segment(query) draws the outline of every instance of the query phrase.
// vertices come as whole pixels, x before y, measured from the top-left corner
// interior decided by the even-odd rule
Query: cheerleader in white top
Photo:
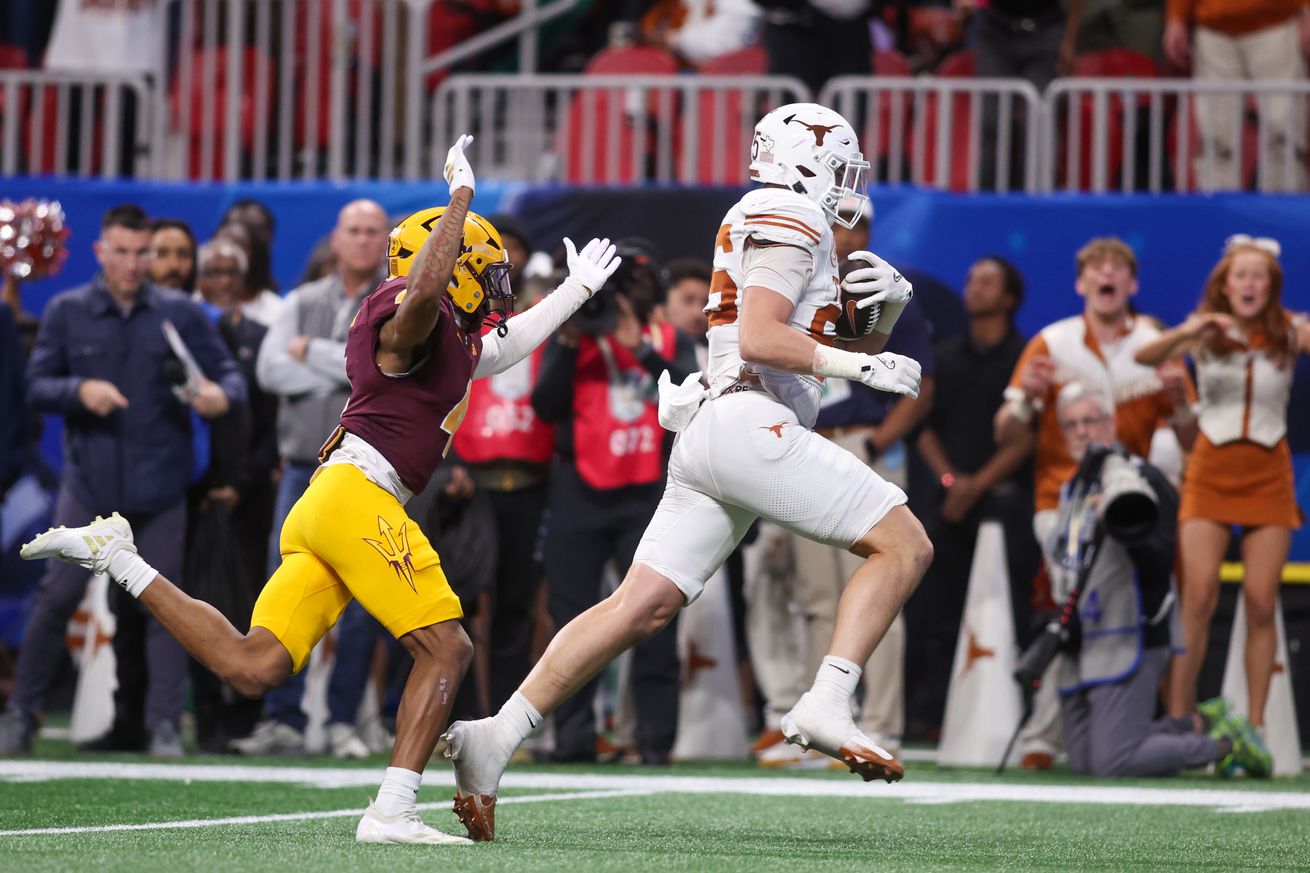
[[[1200,433],[1185,473],[1180,504],[1181,612],[1186,649],[1178,659],[1170,690],[1170,715],[1191,713],[1219,589],[1219,570],[1235,527],[1241,527],[1247,626],[1246,665],[1251,723],[1260,728],[1275,660],[1276,635],[1274,610],[1283,568],[1288,555],[1292,531],[1300,526],[1303,516],[1296,502],[1292,463],[1286,435],[1289,396],[1296,355],[1310,353],[1310,322],[1285,310],[1281,302],[1283,277],[1276,240],[1239,235],[1229,238],[1222,257],[1211,273],[1198,309],[1185,322],[1138,350],[1136,360],[1149,366],[1191,354],[1197,369]]]

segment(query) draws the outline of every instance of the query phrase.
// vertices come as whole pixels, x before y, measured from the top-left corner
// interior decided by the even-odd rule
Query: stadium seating
[[[225,142],[223,134],[227,127],[228,75],[227,63],[228,51],[223,45],[211,50],[200,48],[192,55],[190,93],[186,98],[191,106],[189,130],[183,131],[188,137],[188,175],[194,178],[204,175],[202,141],[205,134],[204,104],[206,65],[213,63],[214,91],[212,104],[213,162],[207,173],[220,177],[225,160]],[[258,68],[263,65],[265,78],[269,85],[269,95],[265,105],[266,121],[270,123],[276,101],[276,70],[273,61],[253,46],[245,46],[243,52],[243,66],[241,78],[241,91],[238,102],[239,142],[243,152],[252,148],[256,113],[255,84]],[[169,93],[169,103],[174,129],[180,129],[182,95],[180,77],[175,74]]]
[[[951,100],[950,112],[953,143],[950,153],[950,164],[947,185],[951,190],[962,191],[968,188],[970,166],[981,157],[970,155],[967,147],[972,97],[966,94],[957,94]],[[924,158],[920,175],[914,181],[920,184],[932,184],[936,178],[936,146],[938,134],[938,96],[930,93],[924,101],[922,111],[914,120],[914,124],[907,134],[907,155],[918,155],[921,148]],[[936,71],[939,78],[967,78],[975,75],[976,65],[972,51],[961,51],[944,58]]]
[[[1080,55],[1075,59],[1073,75],[1079,77],[1154,78],[1158,76],[1158,67],[1150,57],[1128,49],[1115,48]],[[1079,135],[1076,143],[1065,142],[1060,154],[1064,157],[1057,165],[1057,184],[1065,188],[1070,184],[1067,177],[1070,157],[1076,156],[1078,164],[1077,189],[1090,190],[1094,180],[1092,165],[1095,147],[1095,100],[1089,95],[1078,97],[1076,109],[1079,117]],[[1124,160],[1123,134],[1125,110],[1121,96],[1110,94],[1106,127],[1107,185],[1114,188],[1118,183]],[[1149,97],[1141,94],[1137,101],[1138,108],[1149,105]],[[1067,117],[1058,129],[1062,134],[1068,132]],[[1067,105],[1064,112],[1071,111]]]
[[[565,178],[571,182],[589,181],[629,183],[649,177],[647,163],[655,156],[657,124],[674,126],[671,136],[677,161],[678,137],[676,125],[679,108],[676,93],[669,94],[653,89],[647,92],[644,106],[628,107],[628,93],[621,88],[602,91],[586,91],[573,96],[568,109]],[[676,75],[679,66],[671,54],[654,46],[605,49],[593,57],[584,70],[585,75]],[[590,166],[585,166],[589,149],[591,158]],[[611,149],[617,153],[611,166]]]

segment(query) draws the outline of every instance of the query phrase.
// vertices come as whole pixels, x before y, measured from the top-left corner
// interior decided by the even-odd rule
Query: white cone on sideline
[[[1281,603],[1278,599],[1275,611],[1277,639],[1275,655],[1275,670],[1271,680],[1265,711],[1266,742],[1273,759],[1275,775],[1296,775],[1302,773],[1302,754],[1289,668],[1288,654]],[[1249,716],[1249,701],[1245,666],[1246,626],[1244,596],[1239,593],[1229,645],[1221,693],[1239,713]]]
[[[1003,529],[998,521],[986,521],[980,526],[967,591],[965,607],[954,660],[937,758],[939,764],[947,766],[997,766],[1022,713],[1021,691],[1012,676],[1016,657],[1016,643]]]
[[[683,610],[679,620],[678,645],[683,679],[680,697],[676,742],[672,754],[676,760],[744,758],[748,747],[745,719],[742,704],[726,574],[721,569],[708,581],[702,596]]]
[[[70,721],[70,738],[75,744],[96,739],[110,731],[114,718],[114,692],[117,686],[115,658],[112,643],[116,623],[107,601],[109,579],[97,574],[92,577],[83,600],[69,624],[68,638],[73,641],[82,640],[74,653],[78,663],[79,672]]]

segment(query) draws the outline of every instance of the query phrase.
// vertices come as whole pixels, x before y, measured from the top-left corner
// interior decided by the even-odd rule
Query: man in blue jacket
[[[95,251],[101,270],[89,284],[59,294],[47,305],[26,373],[28,404],[35,410],[64,416],[64,466],[54,519],[56,525],[79,526],[118,507],[173,572],[181,576],[186,522],[185,496],[193,468],[191,410],[208,419],[218,418],[246,399],[246,385],[208,318],[184,294],[146,282],[151,240],[150,220],[138,206],[124,204],[105,213]],[[14,689],[0,722],[0,756],[29,752],[39,714],[62,659],[66,626],[86,590],[87,571],[62,562],[51,562],[38,589],[18,658]],[[147,634],[149,678],[145,712],[152,754],[173,757],[181,755],[178,727],[185,691],[188,659],[180,646],[152,619]],[[168,374],[175,359],[163,332],[163,322],[171,321],[205,374],[186,406],[175,397]]]

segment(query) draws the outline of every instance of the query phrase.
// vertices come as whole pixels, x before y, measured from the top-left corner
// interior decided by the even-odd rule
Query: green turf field
[[[910,763],[906,780],[895,786],[863,783],[848,774],[807,771],[765,772],[744,763],[679,765],[663,770],[625,766],[557,767],[515,766],[507,777],[498,812],[498,842],[470,847],[359,847],[352,841],[356,820],[381,775],[382,759],[356,764],[196,758],[179,765],[156,764],[143,757],[75,755],[65,745],[44,741],[35,758],[0,761],[0,871],[91,871],[266,870],[270,871],[441,870],[476,871],[614,870],[759,871],[973,870],[1171,870],[1310,869],[1310,776],[1262,782],[1201,777],[1120,782],[1018,772],[999,778],[984,770],[942,771],[927,763]],[[434,764],[419,798],[429,823],[460,833],[449,807],[450,771]]]

